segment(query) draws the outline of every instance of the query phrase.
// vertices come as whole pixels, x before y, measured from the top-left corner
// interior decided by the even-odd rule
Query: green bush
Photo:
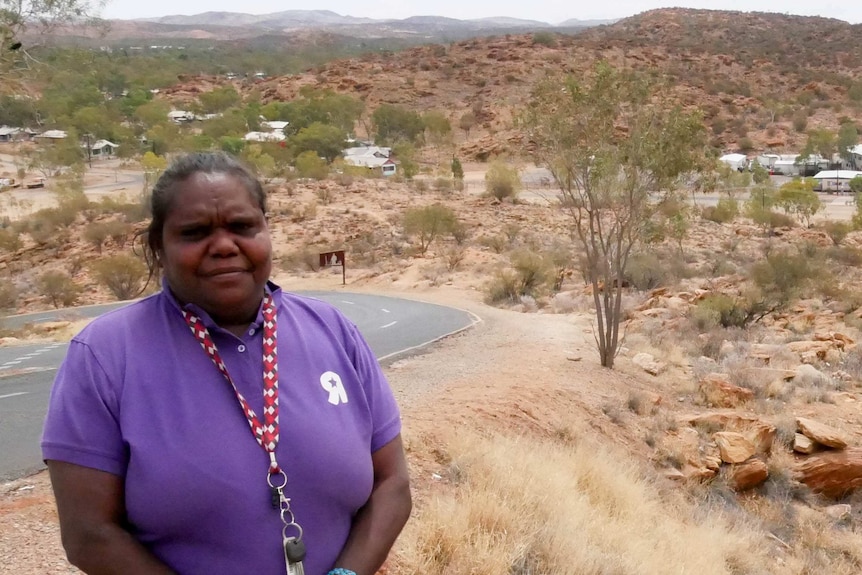
[[[72,279],[68,274],[60,271],[48,271],[41,275],[38,281],[38,287],[40,294],[52,304],[54,308],[74,306],[82,290]]]
[[[534,45],[540,45],[548,47],[552,47],[556,46],[556,40],[554,35],[550,32],[544,31],[536,32],[533,36],[532,41]]]
[[[405,233],[409,236],[416,236],[419,241],[419,247],[420,253],[424,254],[432,242],[441,235],[451,233],[457,224],[457,217],[452,209],[441,204],[434,204],[425,207],[408,209],[405,213],[403,224]]]
[[[720,325],[725,328],[732,327],[744,328],[756,318],[752,314],[752,307],[743,299],[734,297],[721,293],[711,294],[700,300],[691,313],[691,319],[700,331],[708,331]]]
[[[8,279],[0,279],[0,310],[6,311],[10,310],[14,310],[17,304],[18,291],[14,283]]]
[[[647,291],[663,285],[667,280],[667,273],[657,254],[650,252],[632,254],[624,272],[624,280],[636,289],[643,291]]]
[[[21,248],[22,244],[18,232],[12,228],[6,228],[4,229],[0,229],[0,250],[11,253],[16,251]]]
[[[91,266],[95,277],[99,283],[103,285],[119,300],[127,300],[140,293],[147,277],[148,271],[144,263],[138,258],[125,254],[120,254],[96,260]]]
[[[844,221],[836,221],[830,220],[823,223],[823,229],[830,238],[834,246],[839,246],[851,230],[851,224]]]
[[[519,301],[518,282],[516,275],[507,269],[499,272],[489,283],[486,289],[486,294],[485,301],[489,304],[497,304],[505,301],[516,303]]]
[[[711,221],[722,224],[732,222],[739,214],[739,202],[734,198],[721,197],[715,206],[707,206],[702,211],[702,218]]]
[[[506,164],[501,161],[495,161],[490,164],[485,176],[485,184],[487,194],[501,201],[507,198],[515,199],[521,188],[521,181],[517,169]]]

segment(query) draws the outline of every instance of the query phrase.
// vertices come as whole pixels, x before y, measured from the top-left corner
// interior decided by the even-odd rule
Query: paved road
[[[66,352],[67,343],[43,344],[0,347],[0,482],[29,474],[43,468],[38,447],[50,387],[57,368]],[[328,292],[301,292],[335,305],[358,326],[381,362],[391,361],[429,344],[445,336],[470,326],[476,322],[475,316],[464,311],[428,303],[375,295]],[[25,324],[62,318],[77,319],[96,316],[126,304],[120,303],[9,317],[2,321],[8,327],[18,327]]]

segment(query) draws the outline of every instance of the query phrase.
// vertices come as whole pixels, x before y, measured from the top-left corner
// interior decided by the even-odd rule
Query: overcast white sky
[[[433,15],[464,19],[499,16],[539,20],[555,24],[571,18],[586,19],[621,18],[651,9],[670,6],[748,11],[752,10],[802,15],[816,15],[838,18],[853,23],[862,23],[862,3],[857,0],[826,1],[810,0],[672,0],[668,1],[632,0],[619,0],[612,2],[602,2],[579,0],[437,0],[432,2],[411,0],[321,0],[317,2],[298,2],[267,0],[187,0],[180,2],[173,0],[109,0],[102,13],[103,17],[124,19],[182,14],[190,15],[208,11],[223,11],[262,14],[294,9],[313,9],[330,10],[339,14],[361,17],[399,19],[417,15]]]

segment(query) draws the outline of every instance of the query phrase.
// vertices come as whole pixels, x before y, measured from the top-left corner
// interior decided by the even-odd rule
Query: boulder
[[[666,369],[666,365],[664,363],[656,361],[652,355],[647,353],[638,353],[632,358],[632,362],[649,374],[654,376],[657,375]]]
[[[754,398],[754,394],[752,390],[740,387],[731,383],[727,375],[720,373],[710,373],[701,380],[699,387],[701,393],[709,404],[719,407],[736,407]]]
[[[693,426],[716,430],[731,431],[739,433],[746,437],[754,446],[756,453],[770,453],[774,441],[776,430],[774,426],[755,417],[731,412],[714,412],[695,415],[689,415],[682,418],[686,423]]]
[[[796,419],[798,427],[802,434],[819,444],[836,449],[844,449],[848,444],[846,436],[838,430],[810,419],[800,417]]]
[[[839,499],[848,495],[862,486],[862,448],[851,448],[841,451],[834,451],[810,456],[804,459],[796,468],[796,475],[798,479],[812,490],[830,498]]]
[[[727,463],[741,463],[747,460],[755,454],[755,449],[753,444],[742,434],[735,432],[717,432],[712,436],[718,446],[720,455],[722,460]]]
[[[796,433],[794,439],[793,451],[804,454],[811,454],[817,451],[817,443],[816,443],[808,437],[800,433]]]
[[[757,458],[753,458],[742,463],[732,465],[727,475],[729,484],[735,491],[744,491],[755,487],[763,483],[768,477],[768,465],[763,461]]]
[[[836,522],[846,522],[850,520],[852,511],[851,505],[847,504],[835,504],[824,509],[825,514]]]

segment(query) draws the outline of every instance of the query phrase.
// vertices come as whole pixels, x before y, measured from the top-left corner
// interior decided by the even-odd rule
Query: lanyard
[[[255,439],[268,454],[270,458],[269,475],[281,474],[281,470],[276,460],[275,451],[279,438],[278,411],[277,322],[277,314],[271,295],[267,294],[263,301],[263,379],[264,419],[263,424],[238,389],[227,369],[207,328],[198,316],[185,310],[182,311],[183,317],[197,340],[221,373],[231,385],[248,422]]]
[[[276,309],[271,294],[266,294],[263,301],[263,377],[264,419],[263,424],[236,386],[225,365],[207,328],[198,316],[185,310],[182,311],[183,317],[197,340],[221,373],[231,385],[257,442],[266,451],[270,458],[267,483],[272,491],[274,506],[278,509],[282,523],[282,541],[286,566],[288,575],[304,575],[303,561],[306,553],[302,536],[303,532],[290,507],[290,499],[286,497],[284,492],[287,481],[287,476],[277,463],[275,451],[279,438],[278,409],[277,317]],[[287,536],[290,529],[297,530],[297,536]]]

